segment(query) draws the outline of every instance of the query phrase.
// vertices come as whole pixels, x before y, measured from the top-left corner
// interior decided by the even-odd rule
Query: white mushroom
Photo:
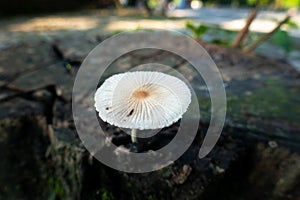
[[[170,125],[179,120],[186,111],[191,101],[191,94],[189,89],[185,83],[178,78],[160,72],[140,71],[128,72],[114,75],[105,80],[103,84],[98,88],[95,94],[95,105],[96,109],[99,113],[99,116],[102,120],[119,127],[132,129],[131,136],[133,142],[136,142],[136,129],[157,129],[169,126]]]

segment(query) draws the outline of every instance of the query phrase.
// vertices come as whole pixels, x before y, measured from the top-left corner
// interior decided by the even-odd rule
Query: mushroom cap
[[[169,126],[170,125],[179,120],[186,111],[191,101],[191,94],[189,88],[183,81],[176,77],[159,72],[145,71],[137,71],[135,72],[128,72],[114,75],[105,80],[104,82],[97,90],[94,97],[96,110],[97,110],[101,119],[113,125],[123,128],[140,129],[157,129]]]

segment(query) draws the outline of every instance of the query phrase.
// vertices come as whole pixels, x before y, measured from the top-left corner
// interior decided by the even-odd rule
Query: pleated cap
[[[114,75],[105,80],[104,82],[97,90],[94,97],[96,110],[97,110],[101,119],[113,125],[123,128],[140,129],[157,129],[169,126],[170,125],[179,120],[186,111],[191,101],[191,94],[189,89],[183,81],[176,77],[159,72],[145,71],[137,71],[135,72],[128,72]]]

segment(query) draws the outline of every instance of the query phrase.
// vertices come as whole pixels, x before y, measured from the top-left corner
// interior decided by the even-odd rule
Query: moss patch
[[[278,80],[270,79],[264,85],[264,86],[252,91],[248,91],[244,93],[240,94],[227,94],[227,121],[231,121],[234,123],[248,124],[246,122],[252,117],[260,118],[266,120],[274,120],[272,119],[286,120],[290,122],[298,123],[300,120],[300,87],[288,87],[279,81]],[[199,102],[200,109],[202,120],[206,121],[210,119],[210,108],[211,104],[209,98],[200,97]]]

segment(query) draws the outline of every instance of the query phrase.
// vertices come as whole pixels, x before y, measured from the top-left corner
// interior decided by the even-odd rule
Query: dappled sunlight
[[[174,30],[183,29],[185,26],[185,20],[172,21],[168,20],[148,20],[144,19],[142,20],[123,20],[113,21],[109,23],[106,27],[106,28],[108,31],[127,30],[132,30],[141,28],[148,29],[176,29]]]
[[[104,12],[100,13],[95,12],[91,12],[84,15],[71,16],[61,15],[55,15],[15,20],[8,21],[4,23],[0,21],[0,44],[1,42],[3,47],[13,43],[18,43],[30,39],[34,40],[40,38],[44,39],[50,38],[61,37],[72,34],[86,33],[92,37],[101,34],[108,34],[115,31],[130,30],[134,30],[139,28],[150,29],[166,29],[181,30],[185,28],[186,19],[174,20],[164,18],[154,19],[146,19],[142,17],[135,16],[127,17],[115,15],[110,15]]]
[[[276,22],[268,20],[260,19],[258,19],[253,21],[250,27],[250,30],[256,32],[269,32],[275,28],[277,24]],[[220,26],[220,27],[225,29],[238,31],[242,29],[245,25],[245,19],[236,19],[238,20],[233,20],[221,23]]]
[[[43,31],[47,31],[72,30],[85,30],[94,28],[98,23],[98,19],[89,17],[60,17],[52,16],[54,17],[49,16],[51,17],[42,17],[34,18],[22,23],[12,24],[7,27],[7,31],[14,32],[24,32]]]

